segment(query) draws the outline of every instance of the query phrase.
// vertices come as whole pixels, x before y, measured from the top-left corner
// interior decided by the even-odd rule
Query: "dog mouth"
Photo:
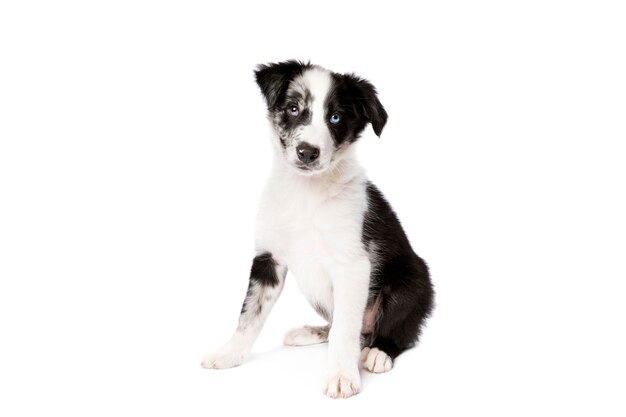
[[[304,164],[295,164],[295,167],[298,172],[304,175],[312,175],[323,171],[324,169],[318,166],[312,166]]]

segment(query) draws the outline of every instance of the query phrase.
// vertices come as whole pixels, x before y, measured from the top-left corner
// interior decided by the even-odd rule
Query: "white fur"
[[[292,153],[285,153],[275,145],[275,164],[262,198],[257,221],[256,244],[258,252],[269,252],[281,268],[290,267],[302,292],[311,303],[322,306],[333,317],[329,337],[329,367],[324,392],[331,397],[348,397],[360,391],[359,363],[361,331],[368,293],[371,265],[361,240],[364,214],[367,207],[366,176],[354,156],[354,145],[338,152],[332,152],[333,143],[324,118],[324,101],[331,85],[330,74],[325,70],[316,68],[306,72],[294,82],[304,84],[313,94],[313,123],[302,130],[302,139],[321,148],[320,159],[326,169],[313,175],[304,175],[293,166]],[[251,347],[266,316],[267,311],[248,326],[238,330],[233,339],[215,354],[207,356],[202,365],[210,367],[238,364]]]
[[[320,148],[320,152],[319,163],[322,170],[328,167],[330,163],[334,149],[334,143],[326,121],[325,104],[326,99],[331,86],[331,79],[327,70],[320,68],[315,68],[306,72],[296,81],[307,87],[313,97],[312,108],[312,122],[304,127],[301,133],[301,140]]]
[[[361,357],[361,363],[369,372],[376,373],[382,373],[387,372],[391,370],[393,363],[393,359],[384,352],[375,347],[373,348],[366,347],[362,350]]]
[[[234,367],[240,365],[243,361],[256,337],[254,334],[250,333],[244,334],[240,332],[236,332],[226,344],[216,351],[208,354],[203,358],[202,365],[204,368],[211,369],[224,369]]]

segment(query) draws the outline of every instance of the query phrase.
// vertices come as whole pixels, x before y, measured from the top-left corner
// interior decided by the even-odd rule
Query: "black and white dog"
[[[301,290],[314,308],[329,324],[321,327],[306,326],[288,331],[283,342],[294,347],[328,341],[329,371],[324,390],[329,397],[348,397],[360,391],[359,365],[374,373],[390,371],[395,356],[414,345],[433,306],[433,290],[426,264],[413,250],[395,214],[381,193],[366,177],[355,156],[355,143],[369,122],[379,137],[386,123],[387,115],[372,84],[352,74],[338,74],[318,66],[292,61],[261,65],[255,70],[256,80],[266,100],[274,136],[275,164],[261,203],[257,224],[256,241],[257,256],[253,259],[247,292],[236,332],[226,344],[203,359],[202,366],[218,370],[239,365],[250,350],[283,287],[287,269],[292,271]]]

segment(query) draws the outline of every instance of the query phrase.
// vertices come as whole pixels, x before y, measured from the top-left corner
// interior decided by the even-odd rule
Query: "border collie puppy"
[[[289,331],[284,338],[285,345],[298,346],[328,342],[329,369],[323,392],[331,397],[348,397],[360,392],[359,365],[374,373],[389,372],[395,357],[414,345],[433,306],[433,289],[426,264],[413,250],[394,212],[379,190],[366,177],[355,156],[355,144],[368,123],[379,137],[388,118],[372,83],[352,74],[338,74],[315,65],[291,60],[258,66],[255,72],[256,80],[265,98],[274,138],[275,163],[262,200],[257,221],[256,242],[257,253],[252,263],[248,288],[237,328],[231,339],[215,352],[207,355],[201,364],[206,368],[221,369],[239,365],[250,350],[283,287],[288,269],[292,271],[301,290],[312,306],[329,323],[324,326],[306,326]]]

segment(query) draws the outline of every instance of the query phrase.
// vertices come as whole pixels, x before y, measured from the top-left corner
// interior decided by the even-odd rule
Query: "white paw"
[[[330,376],[324,386],[323,393],[332,398],[348,398],[360,392],[360,377],[358,372],[354,375],[340,372]]]
[[[392,369],[393,361],[389,355],[375,347],[373,348],[366,347],[362,350],[361,355],[361,364],[369,371],[373,373],[382,373],[387,372]]]
[[[225,352],[217,351],[206,355],[201,363],[202,367],[209,369],[224,369],[234,367],[240,365],[243,361],[245,355],[234,352]]]
[[[296,328],[291,330],[286,333],[283,339],[283,343],[288,346],[303,346],[327,342],[328,329],[321,327],[306,326],[304,327]]]

